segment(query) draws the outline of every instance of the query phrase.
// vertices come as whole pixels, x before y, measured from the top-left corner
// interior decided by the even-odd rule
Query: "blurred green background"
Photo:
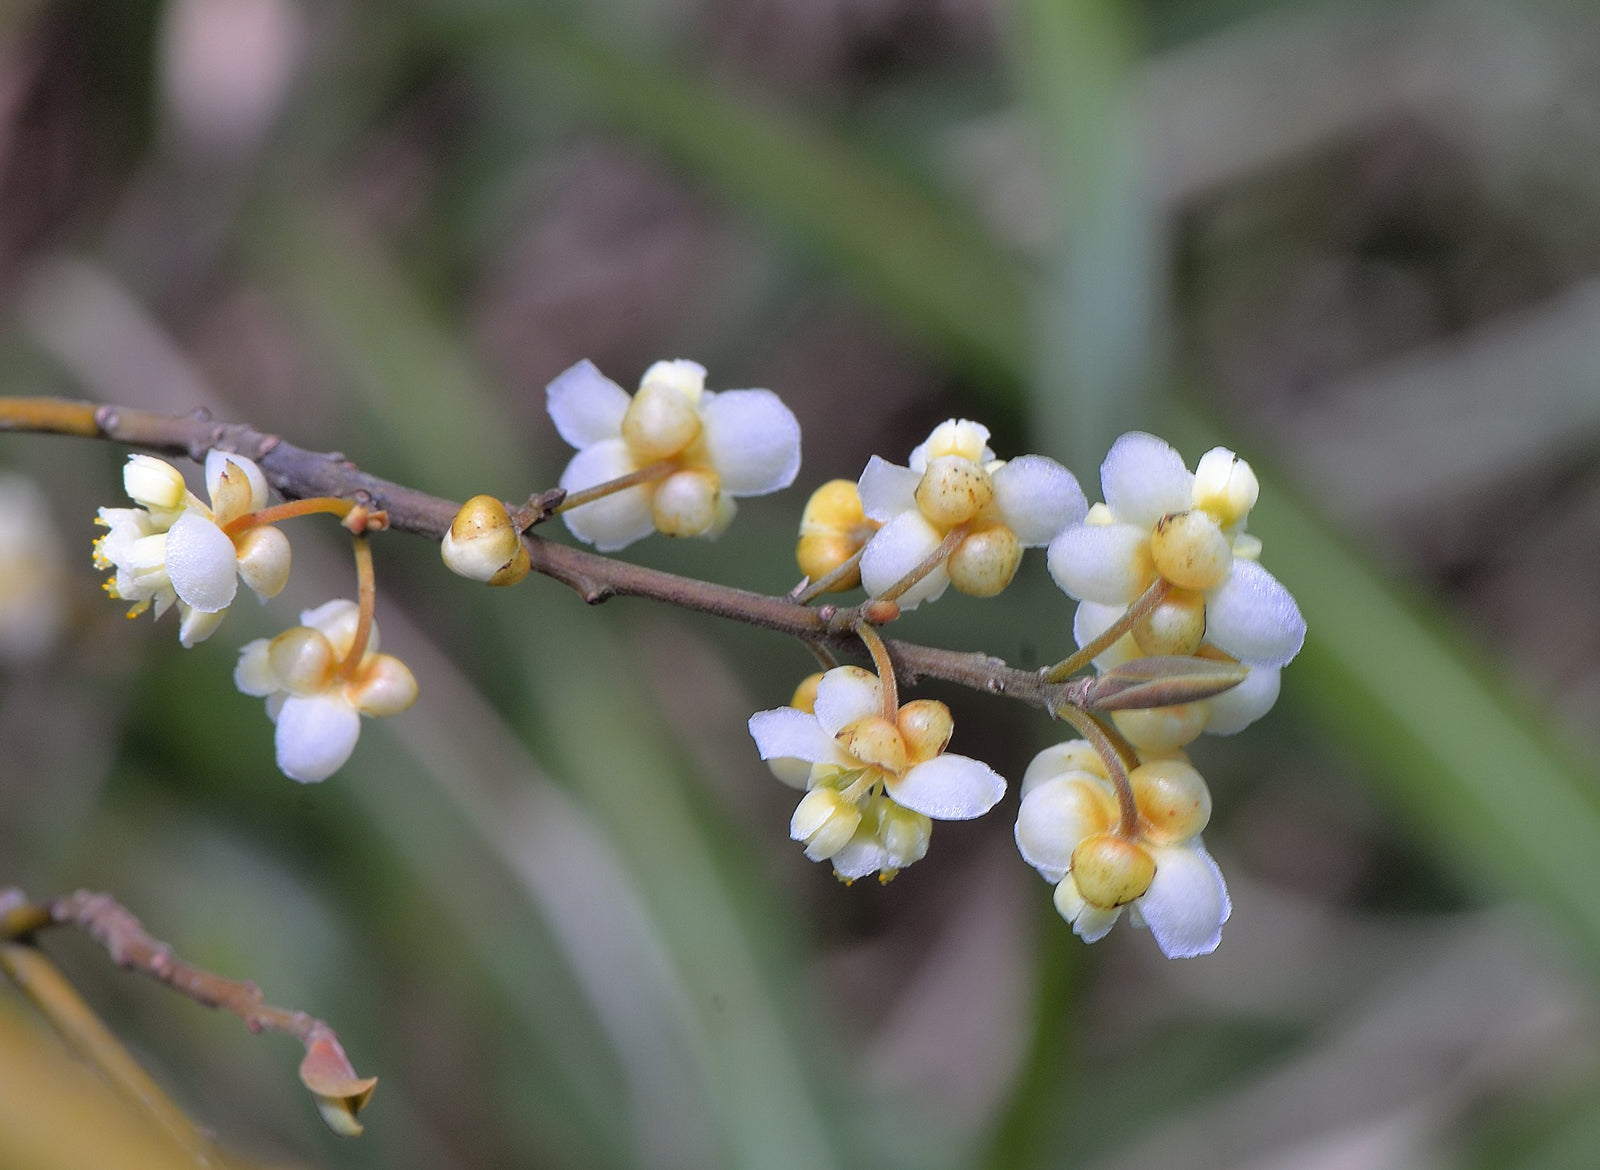
[[[979,823],[938,826],[929,858],[888,885],[842,886],[786,839],[793,798],[757,760],[743,721],[786,700],[811,659],[783,639],[624,599],[594,610],[546,580],[491,594],[443,573],[433,547],[400,535],[377,542],[382,638],[421,678],[418,706],[365,732],[351,764],[315,788],[279,776],[262,707],[230,686],[236,646],[354,584],[332,523],[293,521],[297,574],[272,607],[240,606],[212,642],[181,653],[173,621],[125,623],[88,564],[94,507],[119,502],[120,449],[68,439],[4,436],[0,466],[40,485],[59,531],[59,637],[0,665],[0,886],[110,889],[185,956],[331,1021],[379,1090],[356,1142],[327,1134],[293,1076],[298,1052],[113,969],[80,938],[47,940],[91,1000],[196,1120],[263,1167],[1482,1168],[1600,1166],[1600,773],[1600,12],[1583,3],[1014,0],[341,0],[12,0],[0,5],[0,395],[58,394],[183,413],[199,405],[440,495],[520,497],[553,483],[567,455],[543,411],[543,384],[582,356],[630,386],[652,359],[696,357],[716,387],[772,386],[801,416],[806,460],[794,491],[748,504],[722,541],[634,545],[636,560],[768,593],[787,590],[803,493],[880,453],[898,461],[943,417],[984,419],[1002,456],[1037,449],[1066,460],[1095,499],[1098,459],[1122,428],[1156,429],[1193,459],[1222,441],[1262,472],[1265,561],[1298,595],[1312,631],[1273,715],[1241,737],[1195,745],[1218,808],[1208,835],[1236,904],[1216,955],[1168,964],[1140,931],[1081,946],[1011,844],[1014,797]],[[952,596],[900,623],[903,635],[1040,666],[1069,648],[1071,607],[1033,558],[999,601]],[[957,714],[956,747],[1013,777],[1061,731],[1016,703],[931,687]],[[15,1046],[0,1048],[0,1092],[39,1079]]]

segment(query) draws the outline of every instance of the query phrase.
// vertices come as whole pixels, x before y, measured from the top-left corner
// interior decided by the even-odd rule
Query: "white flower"
[[[140,508],[99,508],[98,523],[110,530],[94,542],[95,566],[115,571],[104,587],[112,597],[133,602],[130,618],[154,606],[157,618],[176,603],[180,614],[180,642],[187,648],[209,637],[236,596],[238,579],[242,577],[263,601],[282,590],[290,568],[289,544],[281,532],[269,525],[250,527],[234,537],[223,531],[228,524],[266,505],[268,485],[258,466],[247,457],[213,450],[207,454],[205,469],[210,507],[186,489],[181,472],[163,461],[144,455],[131,455],[124,469],[124,488]]]
[[[1208,452],[1192,475],[1172,446],[1151,435],[1131,431],[1117,440],[1100,469],[1105,502],[1090,509],[1085,521],[1063,530],[1050,544],[1047,563],[1058,585],[1072,597],[1102,605],[1126,606],[1160,576],[1172,584],[1171,602],[1198,609],[1199,623],[1190,625],[1190,649],[1144,649],[1148,653],[1189,653],[1202,636],[1220,650],[1246,664],[1281,668],[1295,656],[1304,641],[1305,623],[1290,593],[1256,561],[1261,543],[1243,530],[1258,487],[1249,466],[1222,447]]]
[[[1126,906],[1134,924],[1147,927],[1167,958],[1192,957],[1214,951],[1232,907],[1220,871],[1203,846],[1199,835],[1210,816],[1210,795],[1202,778],[1180,753],[1141,764],[1129,773],[1139,816],[1136,837],[1119,836],[1120,812],[1115,791],[1095,753],[1081,740],[1048,748],[1034,759],[1025,775],[1015,834],[1021,856],[1054,886],[1057,910],[1087,943],[1105,937]]]
[[[1055,461],[1035,454],[999,462],[987,444],[989,430],[976,422],[952,419],[941,424],[912,453],[907,467],[873,456],[858,483],[865,515],[883,526],[865,548],[861,562],[861,579],[869,595],[879,596],[932,555],[955,527],[969,524],[970,531],[948,558],[895,600],[904,611],[938,598],[949,585],[974,596],[992,596],[1005,588],[1015,574],[1023,548],[1045,546],[1064,528],[1083,519],[1088,504],[1073,474]]]
[[[19,474],[0,474],[0,660],[20,662],[40,657],[52,647],[65,622],[63,551],[59,534],[48,509],[44,494],[33,481]]]
[[[371,627],[363,655],[354,670],[347,673],[341,667],[351,651],[359,619],[359,608],[354,601],[339,599],[301,613],[301,623],[271,639],[257,639],[242,647],[234,675],[235,686],[246,695],[267,698],[267,714],[275,723],[276,760],[281,771],[299,782],[317,782],[327,778],[347,761],[359,739],[359,715],[381,717],[408,709],[417,696],[417,684],[410,670],[397,657],[377,653],[378,633],[375,622]]]
[[[817,861],[832,859],[837,873],[848,881],[877,871],[887,877],[925,854],[932,819],[972,819],[988,811],[1004,795],[1005,781],[986,764],[943,752],[954,726],[944,703],[919,699],[901,706],[892,721],[884,716],[882,686],[874,673],[849,665],[828,671],[817,684],[814,714],[791,706],[756,713],[748,723],[763,760],[796,759],[810,763],[807,790],[791,821],[791,837],[805,844],[807,855]]]
[[[559,375],[548,387],[548,410],[561,436],[579,450],[563,472],[559,485],[572,494],[664,462],[672,465],[668,474],[562,513],[572,534],[604,551],[615,551],[657,530],[669,535],[716,537],[727,527],[736,510],[732,497],[764,495],[792,484],[800,464],[800,429],[793,413],[769,390],[705,391],[703,366],[685,360],[657,362],[646,371],[637,394],[632,397],[585,359]]]

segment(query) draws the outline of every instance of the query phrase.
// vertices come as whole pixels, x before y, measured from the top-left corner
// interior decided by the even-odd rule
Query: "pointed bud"
[[[337,1039],[326,1025],[318,1024],[308,1039],[307,1053],[298,1071],[302,1082],[316,1097],[318,1109],[328,1127],[341,1136],[352,1137],[359,1135],[363,1128],[356,1118],[375,1092],[377,1078],[359,1078]]]
[[[278,595],[286,585],[291,570],[291,548],[287,538],[276,526],[262,525],[248,529],[234,540],[240,578],[264,601]]]
[[[1205,657],[1154,656],[1121,663],[1088,680],[1080,704],[1090,710],[1109,711],[1164,707],[1200,701],[1231,690],[1248,677],[1250,669],[1234,661]]]
[[[501,501],[489,495],[478,495],[467,501],[456,515],[441,544],[441,554],[445,564],[454,572],[470,579],[490,583],[516,559],[522,544],[508,511]]]
[[[1149,888],[1155,873],[1155,863],[1149,852],[1137,843],[1106,832],[1085,838],[1073,851],[1071,873],[1078,894],[1090,905],[1102,909],[1112,909],[1126,904],[1143,895]]]

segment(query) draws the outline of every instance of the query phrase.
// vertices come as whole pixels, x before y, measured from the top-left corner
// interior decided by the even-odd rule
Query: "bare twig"
[[[307,1013],[268,1005],[254,981],[236,981],[208,972],[174,956],[170,946],[149,936],[135,916],[108,894],[82,891],[44,903],[29,903],[19,890],[0,890],[0,953],[12,957],[24,952],[44,958],[31,943],[31,936],[50,925],[75,925],[102,945],[117,966],[135,970],[169,986],[203,1006],[228,1010],[240,1018],[251,1032],[280,1031],[302,1042],[307,1052],[300,1068],[300,1079],[315,1096],[325,1119],[334,1130],[352,1136],[362,1129],[354,1117],[370,1097],[377,1079],[357,1077],[332,1027]],[[50,986],[50,1002],[39,1006],[65,1035],[62,1020],[73,1017],[62,997],[72,989],[57,975],[60,986]],[[118,1060],[104,1044],[105,1038],[120,1051],[113,1037],[95,1038],[90,1031],[80,1043],[97,1064],[117,1066]],[[36,960],[19,971],[7,962],[5,970],[26,991],[42,977]],[[139,1084],[150,1080],[135,1063],[136,1076],[120,1072],[112,1078],[121,1086],[126,1078],[137,1100],[145,1095]]]

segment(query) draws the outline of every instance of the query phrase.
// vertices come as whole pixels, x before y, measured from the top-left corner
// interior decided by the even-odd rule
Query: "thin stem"
[[[343,519],[349,515],[355,506],[353,501],[328,496],[300,499],[266,507],[243,515],[230,522],[223,530],[230,537],[252,528],[310,514],[331,513]]]
[[[812,654],[821,668],[824,672],[838,667],[840,664],[837,658],[829,648],[814,638],[802,638],[801,641]]]
[[[884,718],[892,723],[896,722],[899,713],[898,692],[895,669],[885,642],[874,626],[864,620],[856,625],[856,633],[871,655],[880,680],[882,694]]]
[[[1071,724],[1094,748],[1101,759],[1116,790],[1120,812],[1119,835],[1126,838],[1137,837],[1139,813],[1124,758],[1105,727],[1089,713],[1068,703],[1052,709],[1054,714]]]
[[[560,504],[555,507],[552,514],[565,512],[626,489],[664,478],[680,468],[673,460],[664,460],[649,464],[630,473],[576,492],[568,493]]]
[[[348,680],[354,678],[366,650],[373,622],[376,599],[375,575],[370,538],[363,534],[353,537],[354,551],[358,580],[358,623],[349,651],[340,666],[340,673]]]
[[[832,589],[858,572],[860,560],[865,550],[865,542],[855,552],[838,566],[813,582],[808,583],[805,587],[793,595],[797,604],[804,605]]]
[[[6,398],[0,401],[0,431],[37,432],[98,438],[102,432],[95,405],[48,398]]]
[[[970,522],[952,528],[937,547],[912,569],[882,593],[876,596],[875,600],[892,601],[897,599],[950,557],[970,532]]]
[[[1159,577],[1126,609],[1124,613],[1103,632],[1062,661],[1042,672],[1045,681],[1052,683],[1064,682],[1130,631],[1136,623],[1149,613],[1167,597],[1171,587],[1167,579]]]

